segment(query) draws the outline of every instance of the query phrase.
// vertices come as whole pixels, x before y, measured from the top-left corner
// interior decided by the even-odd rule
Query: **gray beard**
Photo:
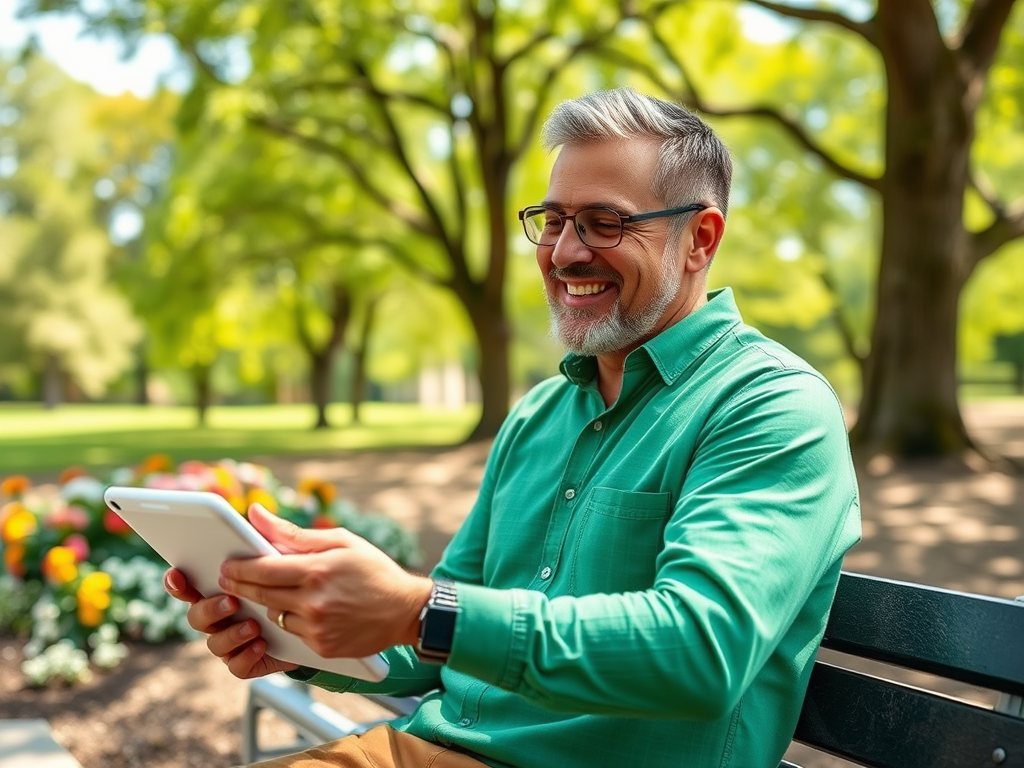
[[[546,293],[550,316],[550,334],[570,352],[576,354],[593,356],[615,352],[635,347],[653,335],[662,316],[675,297],[679,289],[679,271],[677,265],[669,259],[665,259],[662,271],[658,277],[659,291],[638,313],[623,316],[620,294],[610,315],[595,317],[591,310],[568,307],[554,300]]]

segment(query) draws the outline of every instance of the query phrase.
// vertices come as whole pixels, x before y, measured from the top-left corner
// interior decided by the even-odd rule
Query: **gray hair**
[[[707,124],[693,112],[680,105],[641,94],[630,88],[622,88],[597,92],[562,102],[553,110],[542,131],[542,144],[549,151],[566,144],[580,144],[619,138],[648,137],[661,141],[659,159],[651,187],[669,208],[696,202],[717,207],[726,215],[732,175],[732,160],[728,149]]]

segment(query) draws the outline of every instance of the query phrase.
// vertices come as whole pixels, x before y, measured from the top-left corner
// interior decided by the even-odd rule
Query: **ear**
[[[692,233],[685,255],[684,267],[686,272],[696,273],[706,269],[712,260],[718,248],[724,234],[725,222],[722,212],[716,207],[711,207],[697,213],[690,229]]]

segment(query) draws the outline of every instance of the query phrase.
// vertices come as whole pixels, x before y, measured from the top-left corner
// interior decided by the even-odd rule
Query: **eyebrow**
[[[637,215],[624,212],[618,204],[610,202],[596,201],[591,201],[577,207],[578,210],[597,208],[604,208],[609,209],[623,216]],[[540,203],[541,207],[563,213],[566,209],[557,202],[549,200],[545,200]]]

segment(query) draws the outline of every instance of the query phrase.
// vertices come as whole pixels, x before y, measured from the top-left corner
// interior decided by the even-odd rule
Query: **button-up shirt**
[[[387,681],[374,685],[320,672],[311,681],[334,690],[419,694],[434,688],[414,714],[394,724],[398,729],[470,752],[489,765],[534,768],[615,767],[774,768],[789,744],[846,550],[860,538],[858,495],[840,402],[824,378],[799,358],[743,323],[728,289],[627,356],[620,396],[608,407],[599,393],[595,358],[570,354],[562,361],[561,375],[536,386],[516,405],[494,442],[477,502],[434,572],[458,583],[460,609],[449,662],[442,667],[418,661],[409,647],[386,651],[391,667]]]

